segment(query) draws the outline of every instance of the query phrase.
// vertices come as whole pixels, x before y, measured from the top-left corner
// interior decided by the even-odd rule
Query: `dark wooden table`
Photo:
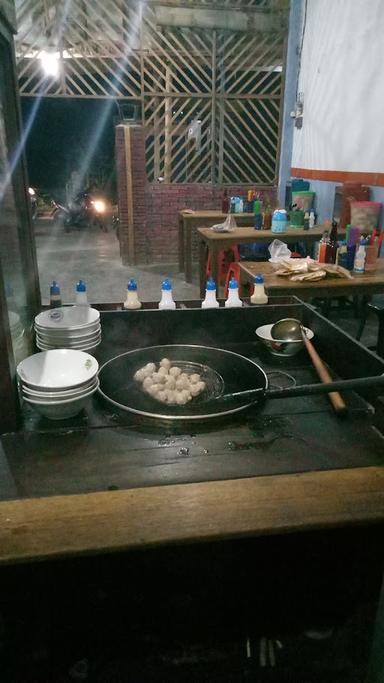
[[[200,294],[203,298],[205,292],[206,270],[207,255],[210,254],[211,272],[213,278],[217,283],[218,269],[218,256],[220,251],[227,249],[232,245],[236,244],[263,243],[270,243],[275,239],[279,239],[287,243],[302,242],[308,246],[319,240],[323,234],[324,228],[321,224],[310,230],[296,229],[290,229],[281,234],[274,233],[270,230],[256,230],[252,227],[241,227],[232,232],[225,233],[215,232],[206,227],[202,228],[198,228],[199,250],[200,278]]]
[[[179,270],[180,272],[184,271],[186,282],[190,283],[192,280],[192,234],[199,226],[210,226],[218,223],[222,223],[228,216],[220,211],[209,210],[201,211],[194,211],[186,209],[179,212],[178,229],[178,248]],[[234,215],[237,225],[242,226],[252,226],[253,220],[253,213],[239,213]]]

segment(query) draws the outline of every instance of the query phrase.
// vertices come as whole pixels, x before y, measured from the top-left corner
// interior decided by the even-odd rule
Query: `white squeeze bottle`
[[[137,290],[137,283],[135,279],[131,278],[128,282],[127,287],[127,297],[123,305],[125,309],[139,309],[142,305],[138,297]]]
[[[250,298],[250,304],[268,304],[268,298],[265,292],[264,285],[264,277],[260,274],[256,274],[255,279],[254,290],[252,295]]]
[[[243,304],[239,297],[238,288],[238,283],[235,278],[231,278],[229,282],[228,289],[228,296],[225,302],[225,307],[241,307]]]
[[[76,284],[76,291],[75,304],[78,305],[89,305],[88,302],[87,296],[86,283],[82,280],[80,279]]]
[[[163,281],[162,286],[161,295],[161,299],[159,303],[159,309],[176,309],[176,305],[173,299],[172,292],[172,285],[170,280],[167,278]]]
[[[216,298],[216,286],[214,281],[212,278],[208,278],[206,285],[206,291],[205,298],[202,302],[201,306],[203,309],[210,308],[219,308],[219,303]]]
[[[365,261],[366,255],[365,246],[366,242],[363,240],[361,240],[356,253],[354,261],[354,266],[353,270],[357,273],[363,273],[365,269]]]

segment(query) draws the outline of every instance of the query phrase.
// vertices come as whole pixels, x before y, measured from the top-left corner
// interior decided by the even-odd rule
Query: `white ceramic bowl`
[[[100,382],[97,382],[92,388],[88,388],[77,395],[70,397],[49,398],[44,395],[40,398],[34,396],[32,397],[23,393],[23,399],[27,402],[32,404],[47,405],[56,405],[67,404],[89,396],[93,394],[98,388]]]
[[[43,334],[47,335],[51,337],[62,337],[72,339],[82,338],[84,336],[90,335],[99,332],[101,328],[100,322],[96,322],[91,325],[80,328],[76,328],[71,330],[64,328],[60,328],[54,329],[35,324],[34,326],[36,333]]]
[[[89,401],[89,396],[84,396],[68,402],[46,404],[37,402],[32,402],[24,398],[24,400],[31,404],[36,411],[43,416],[53,420],[58,420],[67,419],[73,417],[83,410]]]
[[[258,338],[269,351],[272,355],[281,356],[292,356],[299,352],[304,346],[304,342],[301,340],[294,341],[276,340],[271,337],[271,330],[274,324],[268,324],[258,327],[256,330],[256,335]],[[315,336],[311,329],[304,327],[308,338],[310,340]]]
[[[41,351],[45,351],[62,349],[71,350],[71,346],[65,347],[62,346],[58,347],[52,344],[43,344],[40,342],[36,341],[36,345]],[[83,345],[72,350],[78,350],[92,354],[99,344],[100,344],[101,340],[100,340],[87,345]]]
[[[39,327],[57,330],[60,329],[73,330],[78,330],[98,322],[100,318],[99,311],[89,306],[70,306],[68,307],[62,307],[46,310],[39,314],[35,318],[35,324]]]
[[[35,354],[20,362],[17,367],[17,373],[22,383],[26,383],[30,387],[38,390],[65,389],[74,388],[81,384],[92,379],[98,372],[98,364],[95,358],[84,351],[72,349],[54,349]]]
[[[100,384],[96,376],[93,380],[77,388],[63,391],[50,391],[52,392],[34,390],[22,383],[21,388],[22,394],[27,398],[39,400],[48,399],[55,400],[68,399],[81,396]]]
[[[99,324],[96,329],[89,331],[88,332],[88,328],[84,333],[80,334],[67,334],[63,331],[57,332],[56,330],[55,332],[48,330],[41,330],[35,327],[36,336],[38,336],[43,340],[59,342],[59,341],[68,342],[74,343],[83,341],[101,334],[101,328]]]

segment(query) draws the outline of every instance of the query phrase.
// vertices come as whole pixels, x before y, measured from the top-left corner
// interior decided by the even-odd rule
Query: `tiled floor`
[[[103,233],[95,228],[86,230],[74,230],[68,233],[48,220],[38,220],[35,226],[35,231],[42,301],[45,304],[49,303],[49,284],[54,279],[58,280],[61,286],[63,302],[68,303],[74,302],[74,286],[79,277],[86,280],[88,288],[88,298],[91,303],[120,302],[125,299],[127,281],[131,276],[137,280],[140,298],[144,301],[156,301],[160,299],[161,283],[166,276],[172,279],[174,299],[179,300],[199,299],[197,265],[195,269],[194,283],[185,283],[183,274],[178,272],[177,264],[165,261],[160,264],[134,266],[123,266],[120,259],[119,246],[114,230],[110,229],[108,233]],[[329,317],[352,335],[356,335],[359,322],[355,317],[352,308],[335,308],[331,310]],[[374,346],[377,338],[377,318],[371,313],[366,324],[362,340],[366,346]]]

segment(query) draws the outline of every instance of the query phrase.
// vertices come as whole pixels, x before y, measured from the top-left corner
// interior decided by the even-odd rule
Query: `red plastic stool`
[[[220,250],[218,257],[218,283],[216,284],[221,284],[223,279],[227,276],[226,260],[226,253],[232,252],[232,261],[229,265],[240,260],[239,250],[237,245],[233,245],[227,249],[229,250]],[[210,262],[210,253],[208,256],[206,267],[206,278],[210,277],[211,273]]]
[[[224,298],[226,299],[228,295],[228,292],[229,282],[231,278],[235,278],[237,281],[240,289],[240,264],[237,262],[232,262],[229,266],[226,277],[225,285],[224,290]]]

